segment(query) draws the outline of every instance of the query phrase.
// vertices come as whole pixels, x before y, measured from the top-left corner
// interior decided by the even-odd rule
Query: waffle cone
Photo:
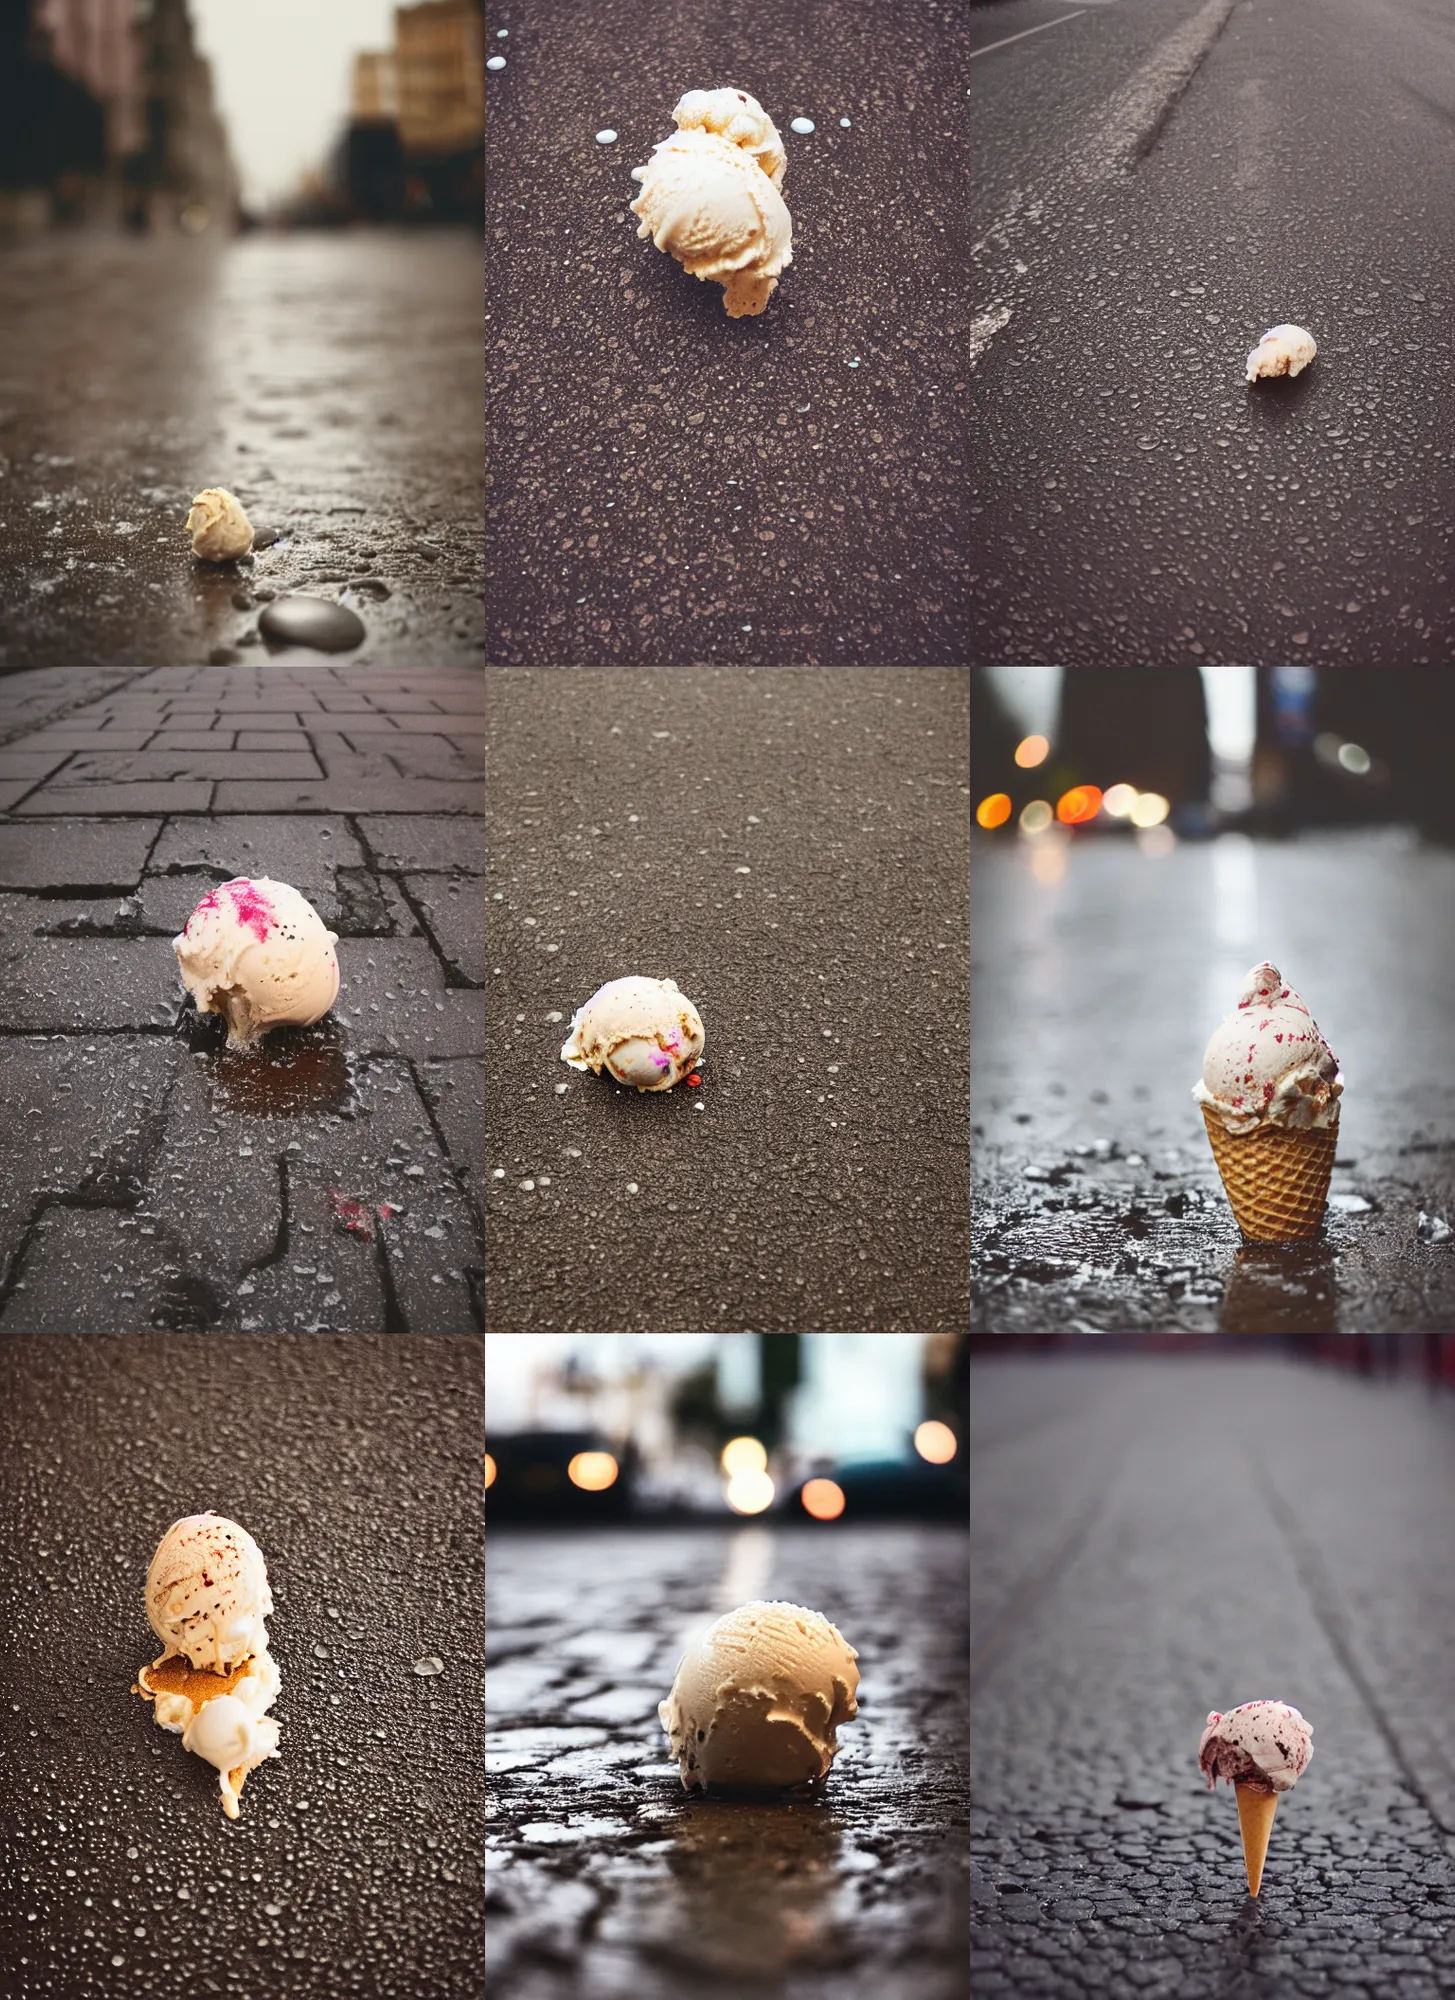
[[[1214,1157],[1234,1215],[1245,1237],[1257,1242],[1290,1242],[1312,1240],[1318,1233],[1326,1203],[1337,1143],[1337,1126],[1296,1130],[1264,1124],[1245,1136],[1230,1134],[1215,1114],[1204,1104],[1203,1115]]]
[[[1235,1786],[1249,1892],[1255,1899],[1258,1895],[1279,1794],[1264,1790],[1238,1782]]]

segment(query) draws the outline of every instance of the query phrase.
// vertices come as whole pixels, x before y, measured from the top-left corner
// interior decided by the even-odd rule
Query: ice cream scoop
[[[1314,360],[1317,350],[1316,341],[1307,330],[1292,324],[1279,324],[1266,331],[1257,346],[1248,354],[1246,379],[1251,382],[1261,377],[1296,376]]]
[[[818,1613],[793,1603],[752,1601],[722,1616],[689,1647],[679,1663],[671,1692],[657,1709],[686,1789],[705,1789],[709,1785],[758,1790],[778,1789],[824,1779],[838,1750],[837,1726],[857,1716],[858,1657],[834,1624]]]
[[[1199,1765],[1213,1791],[1219,1778],[1235,1787],[1249,1892],[1257,1898],[1278,1798],[1292,1788],[1312,1757],[1311,1728],[1298,1710],[1280,1701],[1261,1699],[1242,1704],[1227,1712],[1210,1712],[1199,1743]]]
[[[265,1619],[274,1610],[264,1559],[252,1537],[236,1523],[211,1512],[179,1519],[164,1535],[151,1561],[146,1584],[147,1618],[165,1650],[153,1663],[140,1669],[134,1690],[152,1703],[157,1725],[182,1737],[184,1748],[217,1768],[222,1805],[228,1817],[237,1819],[239,1792],[249,1771],[278,1754],[279,1724],[266,1714],[280,1692],[280,1674],[269,1652]]]
[[[205,560],[219,562],[234,559],[248,553],[253,543],[253,529],[239,501],[227,489],[209,488],[196,495],[192,502],[185,528],[191,537],[194,553]]]
[[[145,1584],[148,1622],[165,1647],[164,1658],[180,1654],[195,1668],[225,1673],[238,1663],[266,1650],[268,1637],[264,1620],[274,1609],[264,1559],[254,1539],[237,1523],[210,1512],[181,1519],[166,1532],[153,1557]]]
[[[673,110],[673,118],[680,130],[699,129],[722,137],[745,152],[769,175],[774,187],[781,192],[786,171],[786,153],[778,129],[755,97],[732,87],[686,92]]]
[[[1231,1134],[1248,1134],[1264,1123],[1294,1130],[1337,1127],[1343,1082],[1338,1062],[1302,999],[1284,982],[1278,968],[1265,960],[1248,974],[1235,1009],[1212,1034],[1204,1054],[1202,1075],[1192,1094]]]
[[[691,275],[724,285],[724,308],[732,318],[762,313],[783,271],[792,260],[792,223],[780,191],[786,168],[780,135],[757,101],[745,92],[721,89],[686,93],[672,112],[679,130],[657,144],[648,163],[632,171],[642,190],[630,209],[641,218],[638,233],[677,258]]]
[[[635,975],[611,980],[597,990],[573,1016],[560,1058],[575,1069],[600,1073],[604,1066],[619,1083],[652,1092],[669,1090],[692,1070],[706,1043],[700,1014],[672,980]]]
[[[215,1011],[227,1019],[229,1045],[245,1046],[276,1026],[308,1026],[327,1014],[339,991],[339,971],[334,948],[337,935],[327,930],[313,906],[292,886],[265,878],[234,878],[209,891],[194,908],[182,933],[173,939],[181,977],[200,1011]]]

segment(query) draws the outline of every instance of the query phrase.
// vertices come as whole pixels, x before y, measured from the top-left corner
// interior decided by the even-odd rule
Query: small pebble
[[[608,145],[615,142],[618,136],[617,132],[610,128],[604,128],[596,132],[595,137],[596,143],[603,145]]]
[[[259,628],[264,638],[278,645],[300,645],[327,652],[341,652],[359,646],[367,636],[366,628],[357,614],[345,607],[317,597],[295,594],[277,598],[266,606],[259,619]]]
[[[811,134],[815,129],[814,121],[806,118],[796,118],[791,121],[791,128],[794,132],[802,134]]]
[[[441,1674],[444,1670],[444,1662],[436,1656],[427,1656],[413,1662],[413,1670],[415,1674],[424,1677],[431,1677]]]
[[[843,128],[851,128],[851,121],[848,117],[840,118],[839,125]]]
[[[506,58],[502,56],[495,56],[488,59],[486,65],[487,69],[495,71],[502,70],[506,65]]]

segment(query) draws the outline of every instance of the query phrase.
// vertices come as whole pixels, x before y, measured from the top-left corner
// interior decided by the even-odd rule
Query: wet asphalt
[[[379,231],[188,239],[57,233],[0,251],[0,544],[6,555],[0,598],[0,672],[59,666],[147,667],[319,656],[269,639],[258,626],[270,600],[295,592],[341,603],[363,621],[366,636],[347,656],[359,663],[419,667],[479,664],[485,635],[481,594],[483,410],[480,375],[480,241],[473,233]],[[197,563],[182,529],[193,494],[212,485],[235,492],[259,534],[255,556],[233,564]]]
[[[1117,839],[1091,839],[1034,855],[1025,843],[1001,838],[976,847],[971,871],[973,1324],[982,1332],[1206,1330],[1307,1333],[1440,1330],[1455,1322],[1455,1238],[1423,1240],[1455,1219],[1455,1038],[1448,1007],[1455,934],[1455,854],[1393,830],[1257,842],[1231,835],[1154,858]],[[1346,1079],[1338,1149],[1322,1235],[1308,1246],[1246,1246],[1229,1210],[1192,1092],[1210,1033],[1233,1008],[1247,970],[1270,957],[1308,1004],[1339,1059]]]
[[[949,670],[494,671],[487,679],[486,1119],[486,1327],[494,1331],[953,1330],[964,1326],[968,1250],[965,857],[968,828],[967,675]],[[707,1034],[700,1084],[646,1095],[560,1062],[572,1014],[605,981],[631,973],[672,978],[699,1009]]]
[[[1438,2000],[1455,1983],[1455,1787],[1445,1734],[1453,1595],[1448,1521],[1455,1498],[1455,1402],[1401,1382],[1371,1382],[1288,1359],[988,1359],[972,1369],[972,1992],[1007,2000],[1328,1996],[1330,2000]],[[1259,1898],[1248,1897],[1232,1787],[1208,1794],[1196,1760],[1207,1714],[1259,1697],[1297,1706],[1314,1730],[1311,1763],[1277,1809]]]
[[[681,2000],[706,1990],[731,2000],[778,1992],[803,2000],[875,1995],[877,2000],[961,2000],[966,1991],[966,1535],[954,1527],[867,1524],[819,1531],[758,1523],[731,1528],[490,1532],[486,1571],[486,1965],[488,1990],[500,2000]],[[830,1616],[859,1655],[859,1718],[843,1726],[832,1771],[816,1794],[762,1801],[685,1793],[655,1710],[671,1687],[687,1627],[757,1596],[801,1602]]]
[[[489,659],[510,664],[956,664],[965,658],[967,453],[967,18],[959,0],[659,0],[535,6],[489,46],[506,64],[487,78],[489,477]],[[761,316],[729,320],[719,284],[694,279],[638,233],[632,170],[673,130],[671,109],[686,90],[723,86],[755,94],[779,128],[789,155],[784,192],[793,220],[793,261]]]
[[[1448,661],[1455,643],[1450,576],[1455,484],[1449,440],[1451,263],[1455,250],[1455,48],[1444,11],[1412,0],[1094,0],[1080,10],[1045,0],[973,8],[970,116],[976,138],[974,324],[971,656],[982,661],[1415,663]],[[1243,362],[1267,326],[1287,319],[1311,329],[1319,358],[1295,381],[1247,385]]]
[[[154,1334],[119,1340],[59,1335],[0,1343],[0,1869],[0,1989],[7,1995],[156,2000],[183,1992],[293,2000],[473,2000],[481,1991],[482,1710],[480,1688],[482,1356],[479,1342],[334,1336],[256,1338]],[[269,1647],[280,1668],[281,1755],[249,1774],[236,1822],[222,1813],[215,1772],[156,1725],[131,1683],[159,1648],[145,1616],[144,1579],[156,1543],[175,1518],[210,1507],[241,1522],[263,1549],[274,1599]]]

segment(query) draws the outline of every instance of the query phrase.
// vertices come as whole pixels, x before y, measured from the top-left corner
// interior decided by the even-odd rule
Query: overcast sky
[[[348,115],[353,54],[360,50],[392,47],[394,0],[192,0],[191,12],[200,49],[212,64],[214,87],[249,203],[259,204],[292,191],[304,171],[323,162]]]

